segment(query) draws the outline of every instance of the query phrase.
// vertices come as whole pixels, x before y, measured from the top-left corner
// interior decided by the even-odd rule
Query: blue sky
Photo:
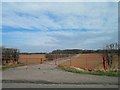
[[[17,3],[13,2],[9,3],[10,2],[2,3],[2,45],[6,47],[12,47],[19,48],[21,51],[26,52],[47,52],[51,51],[55,49],[74,49],[72,48],[79,49],[99,49],[104,47],[104,45],[118,41],[118,10],[117,1],[116,3],[110,2],[112,3],[106,2],[102,3],[98,2],[93,2],[95,3],[89,2],[84,2],[74,3],[66,2],[61,3],[49,2],[50,3],[45,2],[45,3],[41,2],[37,3],[29,2],[24,3],[26,2]]]

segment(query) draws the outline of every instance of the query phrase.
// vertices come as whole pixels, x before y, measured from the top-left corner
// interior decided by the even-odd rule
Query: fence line
[[[103,65],[102,57],[98,56],[88,56],[74,57],[74,56],[71,58],[72,57],[67,57],[67,60],[69,58],[69,60],[64,61],[66,62],[60,63],[59,63],[61,60],[57,58],[58,59],[51,60],[51,62],[49,62],[45,60],[42,59],[44,58],[32,58],[28,57],[20,58],[20,62],[19,60],[18,62],[28,65],[27,66],[34,64],[43,64],[54,65],[59,66],[57,65],[66,66],[71,66],[79,68],[88,69],[95,69],[99,68],[99,66],[100,64],[102,69],[103,67],[102,63]],[[14,64],[15,64],[14,61],[15,58],[10,58],[10,62]],[[5,58],[3,58],[3,63],[5,63]]]

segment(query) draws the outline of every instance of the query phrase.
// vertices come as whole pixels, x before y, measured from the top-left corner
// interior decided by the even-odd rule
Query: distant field
[[[41,61],[41,57],[43,61],[46,60],[45,55],[46,54],[32,54],[28,55],[24,54],[20,54],[19,58],[19,62],[27,64],[39,64]]]
[[[73,56],[70,61],[68,61],[60,65],[67,66],[72,66],[78,68],[84,69],[95,70],[99,70],[103,69],[103,64],[102,55],[100,54],[80,54],[82,55]],[[117,69],[118,67],[118,56],[116,55],[114,55],[113,60],[112,67],[110,68],[111,67],[107,66],[107,69]]]
[[[70,60],[59,65],[64,66],[71,66],[77,68],[93,70],[103,70],[103,63],[102,54],[78,54],[80,55],[72,56],[70,59]],[[41,57],[44,62],[46,60],[45,55],[46,54],[31,54],[29,55],[21,54],[19,60],[19,62],[26,64],[40,64],[41,62]],[[118,69],[118,57],[119,56],[115,55],[113,57],[113,62],[111,67],[107,66],[107,69],[113,69],[111,70],[116,69],[114,70]],[[67,59],[65,58],[60,58],[62,59],[57,59],[59,60]]]

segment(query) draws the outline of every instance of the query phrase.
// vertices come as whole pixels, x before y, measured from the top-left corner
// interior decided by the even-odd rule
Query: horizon
[[[59,50],[70,49],[86,49],[91,50],[103,49],[104,46],[111,43],[118,42],[118,7],[117,2],[106,2],[102,3],[98,2],[94,3],[95,2],[83,2],[73,3],[65,2],[67,3],[58,2],[60,3],[51,2],[47,3],[47,2],[43,3],[43,2],[36,3],[30,2],[23,2],[19,3],[15,2],[8,3],[10,2],[3,2],[2,5],[2,22],[3,20],[2,27],[2,44],[3,46],[13,48],[17,48],[21,50],[21,52],[50,52],[54,50],[61,49]]]

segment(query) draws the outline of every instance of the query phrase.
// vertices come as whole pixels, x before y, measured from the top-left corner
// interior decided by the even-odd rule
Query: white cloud
[[[38,49],[38,50],[41,49],[44,51],[49,51],[50,49],[50,51],[54,49],[58,49],[73,48],[91,49],[93,49],[102,48],[103,44],[115,42],[117,41],[117,36],[115,32],[110,32],[106,33],[102,32],[77,32],[73,31],[73,32],[60,31],[57,31],[53,32],[33,32],[35,33],[31,32],[9,32],[3,33],[3,38],[7,36],[7,40],[3,41],[3,44],[9,44],[6,46],[16,47],[18,48],[32,50],[29,48],[35,48],[33,49],[34,51]],[[111,36],[114,35],[114,37]]]
[[[42,46],[54,46],[55,45],[54,42],[58,41],[54,38],[48,36],[44,33],[38,32],[35,33],[31,32],[13,32],[9,33],[11,32],[5,32],[7,33],[3,33],[3,38],[5,36],[9,37],[8,40],[12,40],[10,41],[14,43],[15,41],[16,44],[20,44],[21,45],[22,44],[24,45],[39,46],[37,45]]]
[[[5,40],[3,44],[14,47],[18,46],[20,48],[25,50],[25,47],[34,48],[30,50],[35,50],[40,48],[44,49],[43,48],[47,51],[60,48],[60,49],[71,48],[82,48],[93,49],[100,48],[102,47],[104,43],[116,42],[117,40],[117,34],[118,26],[117,22],[118,18],[117,19],[118,15],[117,9],[118,11],[117,3],[86,3],[80,2],[82,3],[3,3],[3,23],[2,23],[4,27],[8,26],[11,28],[16,28],[16,31],[12,32],[8,31],[3,33],[4,40]],[[25,29],[27,29],[26,33],[21,31]],[[13,42],[11,43],[8,42]]]
[[[6,3],[4,4],[3,5],[3,25],[11,26],[12,27],[25,28],[30,29],[35,28],[44,30],[51,29],[59,29],[57,30],[64,29],[79,29],[83,28],[90,29],[97,29],[103,27],[105,28],[108,23],[114,22],[116,21],[117,23],[117,3],[112,4],[110,3],[10,3]],[[52,13],[53,17],[52,19],[51,15]],[[115,17],[110,17],[110,16],[114,16]],[[112,8],[110,7],[113,6]],[[107,27],[108,29],[108,26]]]

